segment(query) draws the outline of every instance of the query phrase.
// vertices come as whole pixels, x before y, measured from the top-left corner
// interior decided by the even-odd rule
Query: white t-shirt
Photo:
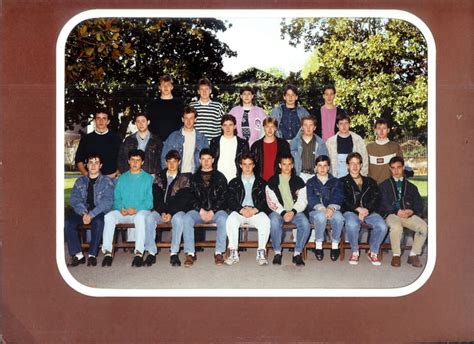
[[[237,169],[235,163],[235,158],[237,147],[237,137],[235,136],[229,139],[222,136],[220,139],[220,151],[219,158],[217,166],[217,170],[224,174],[228,182],[237,176]]]
[[[194,154],[196,138],[196,133],[194,129],[190,133],[183,130],[181,131],[184,136],[183,154],[181,166],[181,173],[194,173]]]

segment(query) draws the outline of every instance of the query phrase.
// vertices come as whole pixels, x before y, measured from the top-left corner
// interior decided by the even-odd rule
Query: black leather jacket
[[[155,135],[150,132],[151,135],[145,149],[145,158],[143,166],[143,170],[151,174],[155,174],[155,175],[161,171],[161,157],[163,145],[162,141]],[[119,171],[123,174],[125,172],[129,170],[128,157],[129,150],[130,151],[138,148],[138,142],[136,137],[134,133],[125,138],[124,142],[121,144],[118,156],[118,160],[117,162]]]
[[[186,212],[190,210],[192,205],[192,192],[190,180],[186,175],[179,173],[167,188],[167,182],[166,169],[156,175],[153,185],[153,198],[154,208],[159,214],[163,213],[169,213],[172,215],[180,211]],[[166,201],[165,203],[165,193],[167,190]]]
[[[214,213],[220,210],[227,210],[227,181],[224,175],[220,172],[216,170],[212,171],[209,188],[205,186],[201,175],[201,168],[191,176],[191,185],[193,196],[192,205],[192,209],[199,211],[201,208],[207,210],[212,210]]]
[[[249,146],[247,141],[237,136],[236,135],[237,141],[237,149],[235,155],[235,162],[238,173],[239,175],[241,170],[240,168],[239,159],[239,158],[241,154],[245,152],[249,152]],[[213,169],[217,170],[217,166],[220,155],[220,139],[222,136],[221,134],[220,136],[213,138],[210,143],[210,148],[214,156],[214,160]]]
[[[255,157],[255,166],[254,170],[257,175],[263,176],[264,161],[263,146],[263,138],[256,141],[252,144],[251,151]],[[278,165],[278,155],[290,154],[290,147],[287,141],[276,136],[277,142],[277,157],[274,162],[274,174],[277,173]]]
[[[360,190],[354,180],[349,174],[344,177],[340,178],[340,180],[343,184],[344,188],[344,201],[342,205],[342,212],[350,211],[358,214],[355,208],[362,207],[368,209],[369,213],[371,213],[377,210],[379,199],[379,190],[377,184],[374,179],[370,178],[371,177],[362,176],[363,183],[362,186],[362,190]]]
[[[242,181],[240,174],[239,176],[231,180],[228,186],[228,206],[230,211],[234,211],[239,212],[243,208],[242,203],[245,197],[245,188]],[[268,214],[270,213],[266,200],[266,196],[265,192],[266,182],[259,176],[255,174],[255,180],[252,187],[252,199],[255,207],[261,212]]]

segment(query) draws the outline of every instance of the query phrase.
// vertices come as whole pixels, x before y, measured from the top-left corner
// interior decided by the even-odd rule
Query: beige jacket
[[[353,141],[353,151],[361,154],[363,161],[361,172],[362,175],[367,176],[368,172],[369,159],[365,143],[361,136],[351,131],[349,131]],[[326,141],[326,145],[328,150],[332,168],[332,175],[338,178],[342,176],[337,175],[338,168],[337,149],[337,137],[338,133],[331,137]]]

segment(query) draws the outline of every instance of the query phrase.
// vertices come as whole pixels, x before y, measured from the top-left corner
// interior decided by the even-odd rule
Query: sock
[[[277,254],[281,255],[281,251],[274,251],[274,255],[278,255]]]
[[[409,256],[417,256],[417,254],[412,251],[411,251]]]
[[[393,254],[394,258],[396,256],[400,256],[400,254]]]
[[[338,249],[339,243],[337,242],[332,242],[332,246],[331,247],[333,250]]]
[[[82,252],[80,252],[76,254],[75,257],[77,257],[79,260],[83,258],[84,256]]]
[[[189,255],[193,257],[194,257],[195,253],[194,255],[194,252],[190,253],[192,252],[186,254]]]
[[[223,254],[220,252],[215,252],[215,254],[213,255]]]
[[[351,253],[354,254],[358,256],[359,256],[359,252],[358,251],[355,251]]]
[[[300,255],[300,252],[294,251],[294,256],[296,256]]]
[[[177,253],[171,252],[170,251],[170,256],[177,255]]]
[[[316,241],[315,244],[316,245],[315,248],[318,249],[322,249],[322,242],[320,242]]]
[[[97,256],[91,255],[89,253],[89,258],[95,258]]]

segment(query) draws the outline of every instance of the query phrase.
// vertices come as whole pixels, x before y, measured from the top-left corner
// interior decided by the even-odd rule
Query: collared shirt
[[[255,179],[255,177],[252,173],[252,176],[248,177],[247,177],[243,175],[242,174],[241,179],[243,183],[245,191],[245,196],[243,201],[242,206],[246,207],[246,206],[250,207],[254,207],[254,205],[252,197],[252,189]]]
[[[139,134],[139,132],[136,133],[136,138],[138,142],[138,146],[137,149],[144,151],[145,151],[147,145],[150,139],[150,132],[147,132],[144,139]]]

